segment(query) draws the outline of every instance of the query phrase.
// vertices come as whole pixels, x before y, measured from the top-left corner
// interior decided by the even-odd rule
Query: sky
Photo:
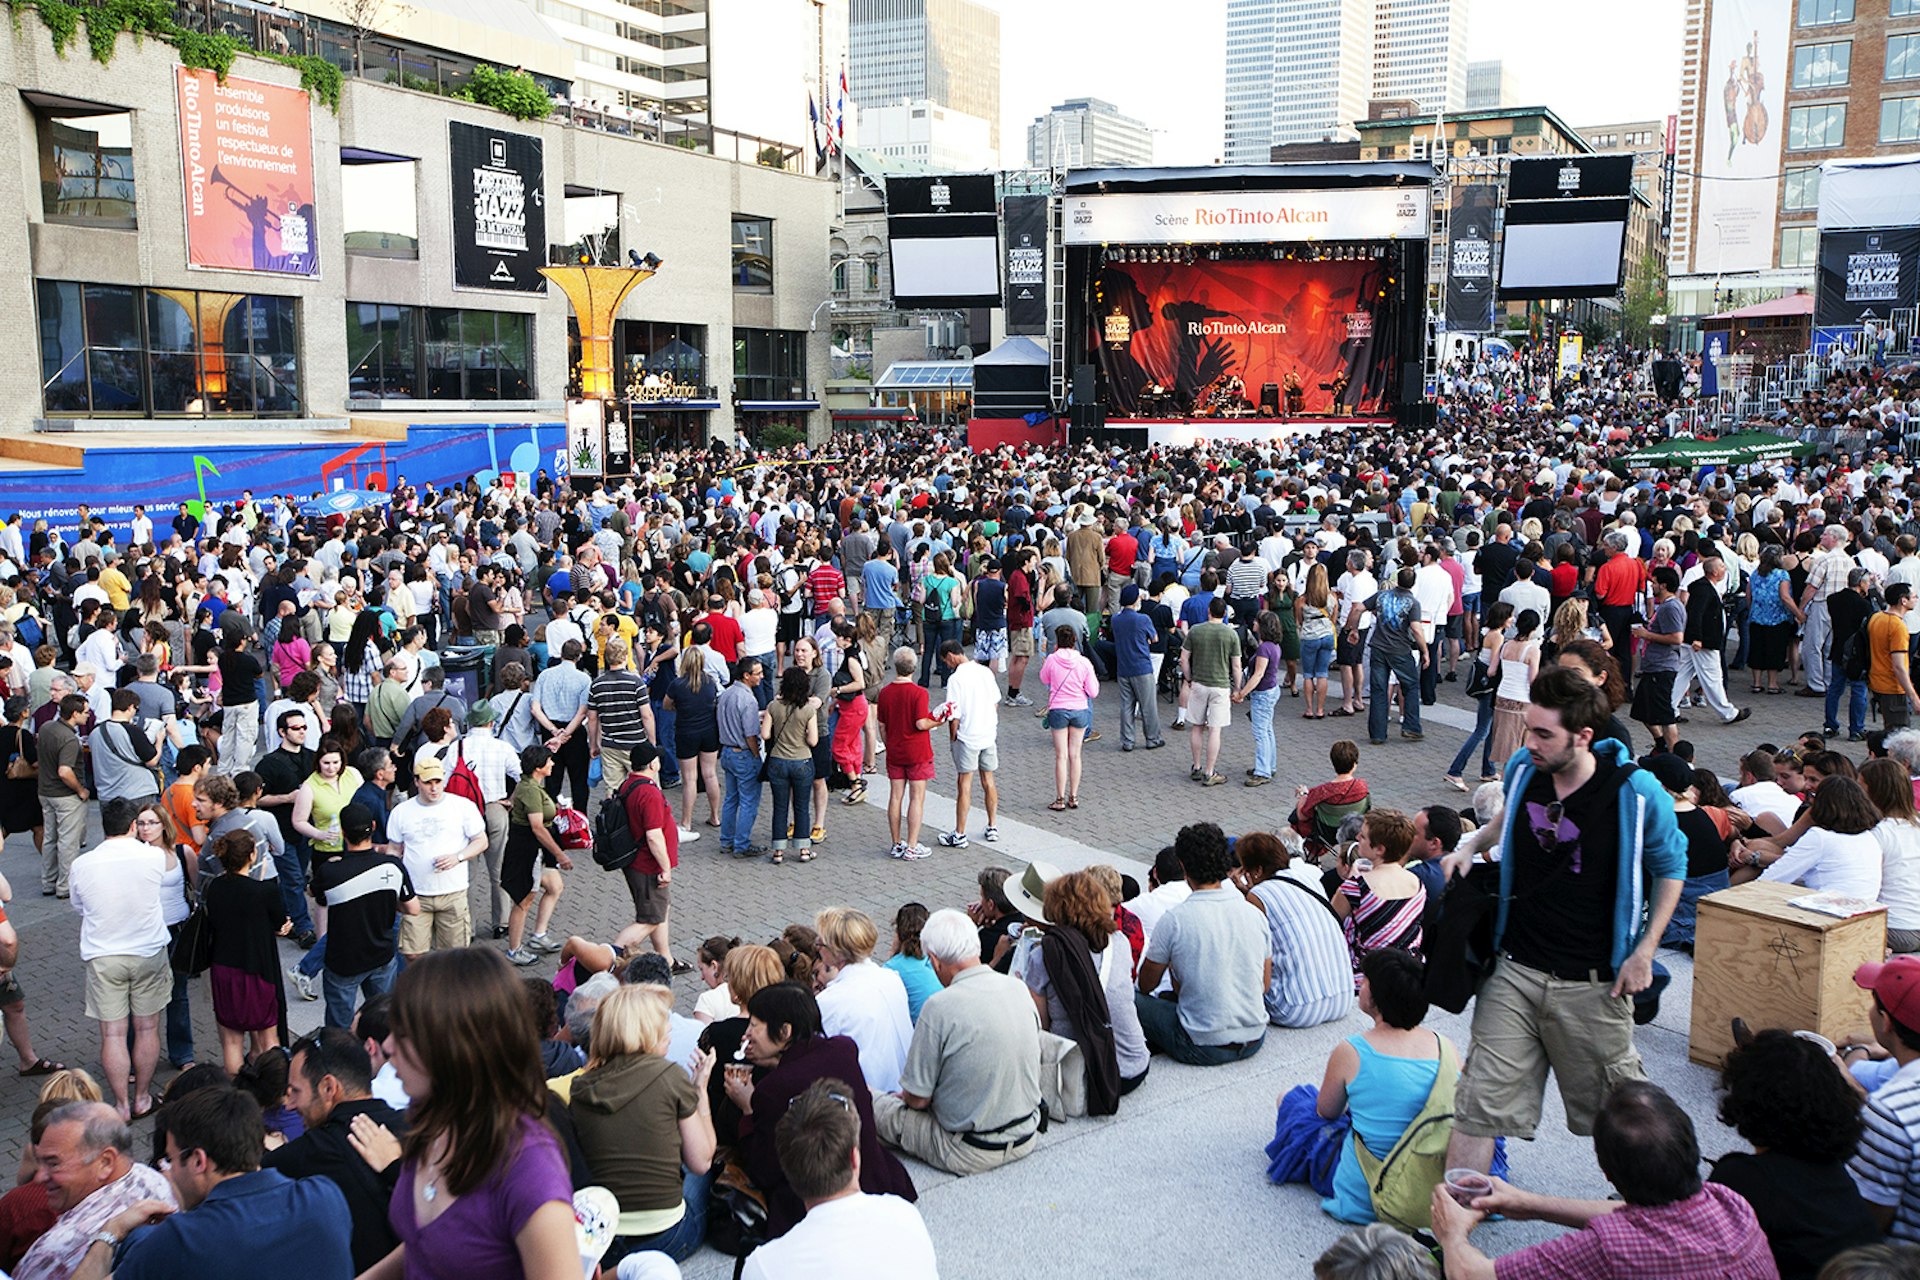
[[[1026,129],[1035,118],[1068,97],[1103,97],[1155,129],[1155,162],[1161,164],[1210,163],[1222,153],[1223,61],[1226,0],[1102,0],[1096,10],[1083,0],[986,0],[1002,11],[1002,165],[1024,164]],[[1468,28],[1469,60],[1503,59],[1514,79],[1518,105],[1547,105],[1572,127],[1661,119],[1678,109],[1685,5],[1676,0],[1606,0],[1601,21],[1591,0],[1471,0]]]

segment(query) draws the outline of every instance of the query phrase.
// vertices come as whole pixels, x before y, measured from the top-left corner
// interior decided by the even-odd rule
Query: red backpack
[[[484,813],[486,804],[477,774],[464,758],[464,743],[458,743],[456,759],[449,768],[445,782],[445,794],[463,797]]]

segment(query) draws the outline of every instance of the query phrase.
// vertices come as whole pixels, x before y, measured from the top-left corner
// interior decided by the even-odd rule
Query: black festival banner
[[[1492,330],[1495,273],[1494,266],[1494,221],[1499,198],[1498,188],[1492,184],[1468,184],[1455,188],[1449,226],[1445,305],[1446,329],[1451,332],[1484,334]]]
[[[1894,309],[1914,307],[1920,298],[1920,227],[1853,231],[1822,231],[1819,243],[1815,325],[1820,328],[1855,326],[1870,318],[1885,321]]]
[[[1005,269],[1004,282],[1006,332],[1010,335],[1042,335],[1048,332],[1047,298],[1048,200],[1045,196],[1007,196],[1003,203]]]
[[[547,252],[542,140],[537,137],[450,121],[451,198],[455,288],[534,293],[545,290],[545,279],[539,273]]]

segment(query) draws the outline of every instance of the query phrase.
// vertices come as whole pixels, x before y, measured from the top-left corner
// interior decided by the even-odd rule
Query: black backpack
[[[629,776],[618,789],[604,797],[594,817],[592,857],[599,866],[608,871],[622,871],[634,861],[639,851],[639,841],[629,822],[625,802],[630,790],[641,782],[642,776],[637,773]]]

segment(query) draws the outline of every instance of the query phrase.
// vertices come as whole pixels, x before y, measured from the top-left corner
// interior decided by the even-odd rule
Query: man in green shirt
[[[367,724],[368,732],[377,744],[389,744],[400,721],[409,707],[411,699],[406,686],[407,680],[406,662],[396,656],[390,656],[387,660],[383,679],[373,689],[368,702]]]
[[[1219,786],[1226,780],[1216,769],[1222,734],[1230,719],[1231,691],[1240,684],[1241,644],[1237,632],[1223,621],[1229,602],[1217,594],[1208,605],[1209,620],[1190,629],[1181,656],[1183,675],[1191,684],[1187,713],[1192,761],[1191,779],[1206,786]]]

